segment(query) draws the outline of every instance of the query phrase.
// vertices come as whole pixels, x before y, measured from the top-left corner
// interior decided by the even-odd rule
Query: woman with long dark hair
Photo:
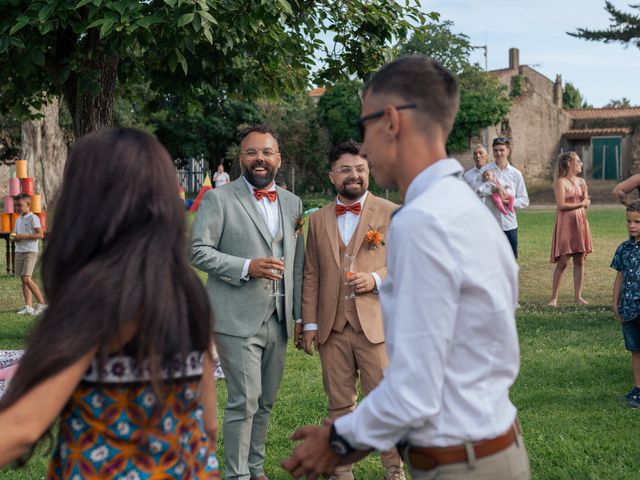
[[[59,434],[46,478],[150,478],[162,474],[162,478],[218,478],[215,450],[216,420],[215,384],[209,347],[211,339],[211,310],[202,284],[188,264],[186,254],[185,216],[178,197],[175,173],[170,155],[153,136],[133,129],[106,129],[78,139],[66,165],[61,195],[56,205],[55,224],[44,253],[42,275],[49,306],[36,324],[16,373],[0,403],[0,466],[24,457],[59,417]]]
[[[581,297],[584,279],[584,268],[587,254],[592,251],[592,242],[590,230],[585,209],[591,205],[586,182],[581,176],[583,163],[575,152],[564,152],[558,158],[558,175],[554,183],[554,191],[557,208],[555,225],[551,251],[551,262],[556,264],[554,271],[552,285],[552,296],[549,305],[556,306],[562,277],[571,257],[573,261],[574,295],[574,303],[583,304],[589,303]]]

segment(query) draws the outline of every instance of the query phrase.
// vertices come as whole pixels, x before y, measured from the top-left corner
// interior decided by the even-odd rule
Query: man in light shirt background
[[[492,144],[493,154],[495,161],[486,166],[484,170],[492,169],[495,170],[496,177],[502,188],[514,196],[514,211],[507,210],[507,214],[502,214],[492,201],[486,201],[485,204],[491,211],[502,229],[508,240],[516,260],[518,257],[518,228],[517,217],[515,209],[522,208],[526,208],[529,204],[529,199],[523,176],[521,172],[510,164],[509,159],[511,152],[511,140],[506,137],[498,137],[493,140]],[[484,193],[485,197],[494,192]]]
[[[379,70],[365,85],[360,125],[363,141],[360,154],[369,160],[377,184],[389,188],[398,187],[405,204],[392,218],[388,238],[387,276],[380,291],[389,361],[383,380],[352,412],[321,426],[307,426],[294,433],[292,439],[302,441],[282,464],[296,479],[305,476],[311,480],[332,471],[337,464],[351,462],[375,450],[384,451],[398,444],[414,479],[472,479],[525,480],[530,478],[528,457],[509,391],[519,371],[519,349],[514,313],[517,302],[517,266],[506,239],[487,210],[460,177],[463,169],[459,162],[446,156],[445,146],[460,102],[456,78],[433,60],[417,55],[398,59]],[[483,255],[478,255],[477,245],[484,245]]]
[[[473,149],[473,153],[474,167],[468,170],[464,173],[463,178],[474,191],[482,185],[482,172],[488,161],[488,153],[484,146],[480,144],[476,144]]]

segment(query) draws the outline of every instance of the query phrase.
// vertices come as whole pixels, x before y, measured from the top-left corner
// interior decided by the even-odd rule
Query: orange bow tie
[[[269,200],[271,202],[275,202],[277,199],[277,193],[275,190],[269,191],[262,189],[258,189],[254,188],[253,193],[256,199],[259,201],[264,197],[266,196]]]
[[[356,215],[360,214],[362,208],[360,203],[358,202],[357,202],[349,206],[348,205],[344,205],[336,204],[335,209],[336,215],[342,215],[349,211]]]

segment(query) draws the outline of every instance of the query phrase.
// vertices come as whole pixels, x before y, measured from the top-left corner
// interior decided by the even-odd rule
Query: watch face
[[[330,446],[331,450],[338,454],[342,456],[348,454],[349,450],[347,446],[343,441],[336,439],[335,439],[331,441]]]

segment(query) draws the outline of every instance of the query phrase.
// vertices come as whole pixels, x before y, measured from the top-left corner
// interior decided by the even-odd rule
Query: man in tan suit
[[[362,394],[367,395],[380,381],[388,362],[384,341],[382,316],[378,298],[378,289],[387,272],[384,236],[392,213],[398,206],[368,192],[369,168],[367,160],[358,155],[359,144],[348,142],[335,146],[330,153],[331,169],[328,176],[338,192],[337,199],[310,216],[304,273],[302,307],[304,350],[312,356],[314,347],[320,354],[324,387],[329,399],[328,414],[333,419],[352,411],[358,398],[357,379],[359,372]],[[394,448],[381,454],[386,479],[397,480],[404,479],[401,460]],[[356,272],[347,286],[343,269],[345,255],[356,256]],[[338,467],[329,479],[337,480],[353,479],[352,465]],[[353,289],[356,297],[350,298]]]

